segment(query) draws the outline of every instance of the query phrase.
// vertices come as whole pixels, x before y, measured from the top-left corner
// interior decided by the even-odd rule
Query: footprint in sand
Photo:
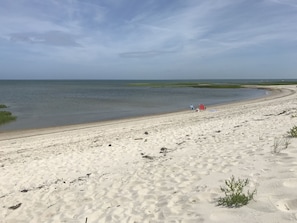
[[[212,213],[209,217],[212,222],[236,222],[236,214],[232,215],[232,212],[222,211],[218,211],[213,213]]]
[[[284,211],[296,211],[297,209],[297,199],[292,199],[290,200],[281,200],[276,203],[276,206],[279,210]]]
[[[283,186],[290,188],[297,188],[297,178],[290,178],[292,179],[287,179],[287,180],[283,182]]]

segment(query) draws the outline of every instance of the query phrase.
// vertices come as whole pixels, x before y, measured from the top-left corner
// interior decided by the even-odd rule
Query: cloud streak
[[[172,52],[168,51],[140,51],[138,52],[128,52],[120,53],[119,56],[125,58],[141,58],[154,57],[159,56],[165,54],[171,54],[176,52],[170,51]]]
[[[10,40],[14,42],[25,42],[33,44],[40,44],[56,46],[71,47],[78,47],[82,46],[80,44],[76,42],[75,37],[76,36],[72,35],[62,32],[58,31],[48,31],[50,32],[42,33],[14,33],[10,35]]]
[[[295,23],[297,21],[296,2],[292,0],[260,0],[256,1],[244,0],[211,0],[207,1],[197,0],[153,0],[142,2],[135,0],[121,0],[117,1],[105,0],[100,1],[90,0],[67,0],[63,1],[53,0],[22,0],[16,1],[2,0],[0,10],[0,42],[0,47],[11,55],[15,53],[16,59],[20,52],[26,52],[28,56],[38,61],[37,54],[54,61],[56,57],[62,64],[70,64],[80,62],[100,71],[100,61],[104,62],[104,67],[110,67],[111,73],[115,63],[122,67],[127,74],[134,70],[145,68],[148,61],[155,62],[156,58],[163,67],[179,66],[177,70],[185,69],[196,70],[198,62],[189,63],[189,61],[203,61],[207,58],[214,63],[224,60],[231,55],[243,55],[242,63],[247,60],[245,52],[254,52],[256,56],[261,55],[266,56],[265,60],[270,57],[269,52],[273,49],[280,49],[280,54],[289,55],[295,55],[297,30]],[[127,58],[138,58],[138,65],[132,64],[134,60],[123,60]],[[1,57],[5,58],[6,54],[2,53]],[[153,68],[147,66],[148,71]],[[252,56],[249,61],[254,61]],[[11,66],[8,70],[14,70]]]

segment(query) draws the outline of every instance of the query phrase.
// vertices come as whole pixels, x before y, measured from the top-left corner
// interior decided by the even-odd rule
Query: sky
[[[297,0],[0,0],[0,79],[184,79],[276,79],[297,78]]]

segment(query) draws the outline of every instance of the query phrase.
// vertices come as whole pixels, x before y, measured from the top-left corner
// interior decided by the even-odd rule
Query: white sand
[[[162,222],[247,222],[297,222],[297,138],[291,138],[288,148],[276,154],[272,153],[276,138],[282,138],[293,126],[297,125],[297,117],[291,117],[297,114],[296,86],[278,86],[285,89],[279,94],[260,100],[213,107],[203,112],[195,112],[191,111],[166,115],[92,124],[0,134],[0,222],[7,223],[32,222],[69,222],[73,223],[110,222],[149,223]],[[219,188],[233,175],[242,179],[250,178],[249,189],[257,189],[255,200],[240,208],[229,208],[216,206],[216,199],[224,195]],[[166,155],[160,152],[162,148],[167,151]],[[11,208],[19,204],[19,207]]]

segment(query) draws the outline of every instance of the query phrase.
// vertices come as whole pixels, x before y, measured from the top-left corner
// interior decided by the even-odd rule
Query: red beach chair
[[[206,106],[204,104],[200,104],[199,106],[199,110],[206,110]]]

